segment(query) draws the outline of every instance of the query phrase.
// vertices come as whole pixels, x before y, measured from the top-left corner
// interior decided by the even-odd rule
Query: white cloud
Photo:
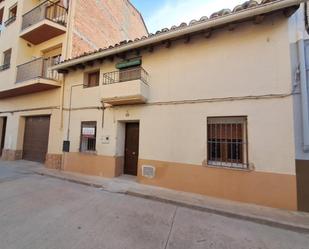
[[[244,2],[244,0],[182,0],[166,0],[166,3],[159,9],[146,19],[146,22],[150,32],[154,32],[161,29],[165,27],[169,28],[174,25],[178,25],[182,22],[188,22],[194,19],[198,20],[201,16],[208,16],[215,12],[220,10],[224,8],[228,8],[233,9],[235,6]]]

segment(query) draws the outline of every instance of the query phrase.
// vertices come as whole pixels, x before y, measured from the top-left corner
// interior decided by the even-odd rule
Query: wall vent
[[[143,176],[147,178],[154,178],[155,176],[155,167],[148,165],[142,165],[142,176]]]

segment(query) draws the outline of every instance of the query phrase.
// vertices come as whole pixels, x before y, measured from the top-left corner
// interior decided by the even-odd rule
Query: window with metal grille
[[[247,117],[212,117],[207,119],[207,137],[208,163],[209,165],[225,167],[234,168],[240,168],[244,169],[248,168],[247,127]]]
[[[0,71],[10,68],[11,57],[12,49],[8,49],[10,50],[5,50],[7,51],[3,52],[3,61],[1,66],[0,64]]]
[[[82,122],[81,125],[81,134],[80,151],[83,152],[91,152],[96,151],[96,122],[92,122]]]
[[[84,88],[85,87],[92,87],[99,86],[100,76],[100,71],[96,71],[94,72],[89,72],[85,74]]]

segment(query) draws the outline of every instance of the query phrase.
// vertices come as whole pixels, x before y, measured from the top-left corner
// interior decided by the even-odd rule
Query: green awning
[[[122,69],[130,67],[137,66],[141,65],[141,59],[133,59],[135,60],[123,61],[121,62],[116,64],[116,68],[118,69]]]

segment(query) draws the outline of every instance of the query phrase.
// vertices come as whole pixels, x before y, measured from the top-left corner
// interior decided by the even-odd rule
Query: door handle
[[[136,152],[132,152],[132,155],[136,155]]]

